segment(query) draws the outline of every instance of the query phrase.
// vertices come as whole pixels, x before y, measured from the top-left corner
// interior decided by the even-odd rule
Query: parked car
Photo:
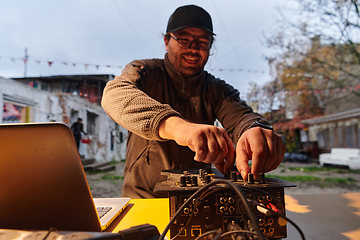
[[[292,153],[286,152],[285,154],[282,162],[308,162],[309,158],[307,155],[299,153]]]

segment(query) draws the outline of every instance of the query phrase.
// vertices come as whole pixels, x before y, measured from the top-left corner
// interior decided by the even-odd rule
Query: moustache
[[[196,53],[186,53],[182,54],[182,56],[186,56],[193,57],[201,58],[201,55],[199,53],[195,52]]]

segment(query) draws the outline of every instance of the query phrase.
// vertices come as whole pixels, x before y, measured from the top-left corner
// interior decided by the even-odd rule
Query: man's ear
[[[168,38],[164,36],[164,41],[166,49],[167,52],[168,50],[168,45],[169,39]]]

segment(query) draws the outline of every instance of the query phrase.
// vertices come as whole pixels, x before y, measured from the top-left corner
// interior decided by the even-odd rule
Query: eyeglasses
[[[196,42],[196,44],[199,50],[204,51],[208,51],[211,47],[212,42],[209,39],[205,38],[197,38],[189,36],[181,36],[177,38],[173,36],[170,35],[170,37],[177,41],[180,48],[187,49],[191,47],[194,42]]]

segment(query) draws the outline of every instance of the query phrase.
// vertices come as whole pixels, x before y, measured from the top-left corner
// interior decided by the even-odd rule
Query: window
[[[326,142],[324,134],[324,131],[320,131],[322,132],[317,132],[316,136],[318,141],[318,146],[322,148],[325,148],[326,146]]]
[[[332,128],[330,129],[329,130],[329,142],[330,148],[334,148],[335,146],[335,136],[334,129]]]
[[[124,137],[122,131],[121,133],[120,131],[119,136],[120,143],[123,143],[124,141]]]
[[[46,91],[50,91],[50,85],[46,83],[41,83],[41,90]]]
[[[341,127],[337,127],[336,129],[337,139],[336,137],[337,141],[337,147],[344,147],[343,134],[343,128]]]
[[[330,148],[330,130],[328,129],[324,129],[326,130],[323,130],[324,139],[326,148]]]
[[[112,130],[111,132],[110,147],[111,151],[114,150],[114,135]]]
[[[356,147],[360,147],[360,132],[359,123],[357,126],[357,132],[358,142],[358,146]]]
[[[99,115],[90,112],[87,112],[87,134],[96,134],[96,124],[98,116]]]
[[[346,147],[354,147],[356,146],[355,142],[355,138],[354,133],[353,126],[349,126],[345,127],[345,133]]]

